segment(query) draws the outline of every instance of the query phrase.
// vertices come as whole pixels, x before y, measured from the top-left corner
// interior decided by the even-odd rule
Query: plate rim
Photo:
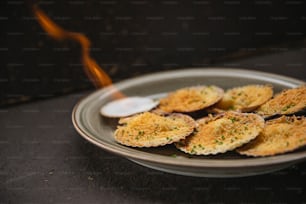
[[[123,146],[119,148],[101,140],[99,140],[95,137],[88,134],[78,122],[77,117],[81,110],[79,107],[89,99],[104,94],[111,94],[111,90],[109,86],[95,91],[81,99],[76,103],[72,111],[72,122],[77,132],[85,139],[95,145],[107,151],[124,157],[130,159],[159,164],[186,167],[209,168],[230,168],[253,167],[277,165],[291,162],[294,163],[306,159],[306,151],[298,152],[291,152],[284,154],[266,157],[251,157],[241,158],[233,160],[229,159],[214,159],[210,158],[206,159],[200,158],[194,158],[187,162],[187,157],[183,160],[177,159],[170,156],[158,155],[154,155],[154,158],[151,157],[153,153],[143,152],[140,154],[133,154],[136,148],[127,147]],[[113,84],[117,87],[125,86],[123,84],[132,84],[140,81],[159,76],[173,75],[180,75],[183,73],[205,72],[209,74],[224,76],[225,74],[230,74],[226,76],[233,76],[237,77],[237,73],[242,76],[250,75],[254,75],[256,79],[271,77],[273,81],[282,81],[289,84],[289,82],[298,84],[302,84],[306,83],[301,80],[290,77],[262,71],[230,68],[212,67],[208,68],[202,67],[204,68],[188,68],[173,70],[155,72],[124,80]]]

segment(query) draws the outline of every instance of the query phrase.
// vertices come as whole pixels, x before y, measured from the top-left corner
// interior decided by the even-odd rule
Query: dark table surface
[[[71,122],[71,113],[74,106],[79,100],[91,92],[82,92],[61,97],[45,100],[0,109],[0,203],[306,203],[305,183],[306,179],[306,163],[302,162],[291,167],[272,173],[250,177],[234,178],[200,178],[177,175],[166,173],[140,166],[122,157],[109,153],[98,147],[88,142],[78,135]],[[305,48],[266,56],[260,56],[244,60],[234,61],[219,65],[229,67],[247,67],[252,69],[287,75],[306,81],[306,65]]]

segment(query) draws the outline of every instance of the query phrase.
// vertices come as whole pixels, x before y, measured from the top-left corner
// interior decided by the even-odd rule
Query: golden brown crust
[[[236,150],[241,154],[251,156],[269,156],[283,153],[292,151],[302,146],[306,145],[306,118],[302,117],[290,116],[292,117],[284,116],[267,122],[263,131],[259,136],[249,143]]]
[[[122,144],[127,146],[138,147],[153,147],[160,146],[176,142],[184,138],[192,133],[195,127],[195,121],[189,116],[182,114],[171,114],[168,116],[163,116],[148,112],[143,113],[127,118],[121,120],[120,123],[122,125],[118,127],[114,134],[116,141]]]
[[[244,112],[249,112],[255,109],[270,99],[273,95],[273,89],[271,85],[247,85],[245,86],[237,87],[230,89],[226,91],[223,97],[214,107],[215,108],[219,111],[221,111],[217,109],[220,109],[224,111],[231,110],[239,111]]]
[[[197,111],[203,109],[212,105],[216,103],[223,97],[224,91],[220,88],[216,86],[196,86],[194,87],[183,88],[170,93],[169,93],[167,97],[160,99],[160,103],[158,108],[165,112],[171,113],[172,112],[180,112],[184,113]]]
[[[255,114],[247,113],[230,112],[226,112],[226,113],[218,115],[214,117],[206,117],[197,121],[198,126],[195,133],[180,142],[176,143],[176,147],[181,150],[187,153],[197,155],[205,155],[221,153],[232,150],[248,142],[256,137],[264,127],[264,122],[263,118]]]
[[[274,120],[270,120],[265,123],[263,117],[267,117],[280,114],[282,115],[295,113],[301,111],[306,108],[306,85],[282,91],[271,99],[273,92],[272,86],[268,85],[248,85],[230,89],[224,94],[223,90],[216,86],[204,86],[188,87],[176,90],[160,100],[160,105],[155,109],[150,112],[146,112],[120,119],[119,124],[114,134],[115,140],[119,143],[127,146],[136,147],[154,147],[174,143],[177,148],[186,153],[196,155],[208,155],[222,153],[236,149],[241,155],[258,156],[269,156],[292,151],[298,148],[306,145],[306,121],[305,117],[298,117],[294,116],[288,117],[283,116]],[[206,112],[219,113],[216,116],[210,115],[195,122],[193,118],[182,113],[190,113],[205,109]],[[255,113],[241,113],[241,112],[255,111]],[[235,112],[231,110],[235,108]]]
[[[259,107],[255,112],[265,117],[267,117],[280,114],[281,115],[292,114],[301,111],[306,108],[306,86],[304,85],[299,87],[290,89],[284,90],[268,101]]]

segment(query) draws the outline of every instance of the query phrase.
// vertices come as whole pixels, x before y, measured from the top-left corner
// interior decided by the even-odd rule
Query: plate
[[[100,108],[108,102],[113,100],[114,93],[118,90],[127,96],[141,96],[157,98],[169,91],[189,86],[202,85],[216,85],[225,89],[250,84],[272,84],[276,93],[283,89],[295,87],[305,82],[296,79],[269,73],[248,70],[236,69],[212,68],[187,69],[161,72],[130,79],[114,84],[115,89],[110,87],[98,90],[89,95],[76,104],[73,110],[72,119],[75,128],[81,136],[90,142],[108,151],[126,158],[138,164],[154,169],[166,172],[183,175],[205,177],[237,177],[248,176],[266,173],[282,169],[301,161],[306,158],[306,148],[293,152],[275,156],[256,158],[238,155],[237,153],[233,152],[211,156],[191,156],[180,151],[171,145],[155,148],[133,148],[124,146],[117,143],[112,136],[117,124],[117,119],[113,119],[102,117],[99,113]]]

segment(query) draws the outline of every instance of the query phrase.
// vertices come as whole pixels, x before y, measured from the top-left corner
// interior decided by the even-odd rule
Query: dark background
[[[57,1],[45,0],[36,2],[56,23],[68,30],[84,33],[92,42],[91,54],[96,61],[110,75],[114,82],[135,76],[157,71],[190,67],[204,67],[213,66],[238,67],[232,61],[249,57],[296,50],[305,55],[306,7],[304,1],[278,1],[266,0],[244,1],[215,1],[205,0],[183,1],[171,0],[153,1],[141,0],[119,1],[115,0],[83,1]],[[5,106],[35,99],[43,99],[78,91],[92,89],[92,85],[84,74],[80,58],[80,47],[77,43],[70,41],[56,41],[47,36],[31,13],[32,1],[13,0],[9,1],[1,1],[1,8],[0,21],[1,25],[0,48],[1,59],[0,86],[0,105]],[[281,74],[292,68],[305,76],[305,65],[297,62],[293,65],[279,67]],[[265,71],[265,66],[255,64],[247,68]]]

